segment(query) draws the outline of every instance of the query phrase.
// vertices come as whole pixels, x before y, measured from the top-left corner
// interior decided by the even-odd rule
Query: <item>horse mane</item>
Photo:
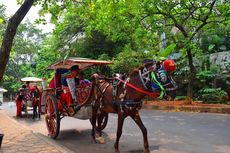
[[[142,65],[137,68],[134,68],[131,72],[129,76],[131,77],[137,74],[139,74],[139,70],[141,70],[145,68],[145,67],[149,67],[153,65],[153,64],[152,60],[151,62],[148,62]]]
[[[131,77],[139,73],[139,68],[134,68],[129,75]]]

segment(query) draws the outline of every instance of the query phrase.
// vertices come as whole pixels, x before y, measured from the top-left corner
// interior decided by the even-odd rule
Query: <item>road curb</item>
[[[144,104],[143,107],[144,109],[153,110],[159,110],[176,111],[192,112],[209,113],[215,113],[230,114],[230,106],[229,108],[219,107],[212,107],[196,106],[163,106],[147,104]]]

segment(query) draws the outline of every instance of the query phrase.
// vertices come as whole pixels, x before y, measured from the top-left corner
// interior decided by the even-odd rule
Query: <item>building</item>
[[[3,101],[3,93],[6,92],[7,92],[7,90],[3,88],[0,88],[0,105],[2,105]]]

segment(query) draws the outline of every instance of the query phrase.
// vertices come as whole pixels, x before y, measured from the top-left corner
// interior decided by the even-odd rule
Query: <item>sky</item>
[[[0,0],[0,4],[4,4],[6,7],[6,13],[8,17],[12,16],[18,9],[20,6],[21,5],[17,5],[17,1],[15,0]],[[39,18],[38,12],[41,7],[39,6],[32,6],[31,8],[25,17],[22,22],[25,22],[27,18],[29,19],[31,23],[34,23],[35,20]],[[51,32],[54,27],[54,25],[50,23],[49,22],[50,16],[48,15],[47,14],[46,19],[48,24],[44,25],[40,24],[42,25],[37,25],[37,26],[40,30],[41,28],[43,32]]]

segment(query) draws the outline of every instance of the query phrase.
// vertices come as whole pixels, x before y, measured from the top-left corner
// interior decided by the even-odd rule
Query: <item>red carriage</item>
[[[87,119],[91,120],[92,114],[92,108],[93,102],[90,101],[90,99],[92,84],[88,83],[89,84],[81,84],[68,86],[67,88],[62,86],[61,83],[63,76],[67,73],[70,68],[77,65],[81,71],[82,71],[91,67],[97,66],[101,66],[111,64],[111,62],[99,60],[95,60],[84,58],[68,58],[70,59],[62,60],[58,61],[48,67],[49,70],[54,70],[55,74],[53,78],[50,82],[48,88],[45,87],[45,79],[43,79],[42,107],[42,109],[45,113],[45,119],[48,131],[48,135],[52,138],[56,139],[60,131],[60,122],[63,117],[68,116],[74,117],[80,119]],[[105,128],[108,120],[108,113],[102,113],[98,112],[98,118],[100,118],[100,122],[97,125],[97,129],[102,130]],[[76,102],[72,96],[71,106],[66,105],[62,96],[63,94],[68,93],[74,93],[76,97]],[[70,113],[69,110],[70,106],[74,111],[74,113]],[[75,108],[77,105],[81,107],[79,110]]]
[[[39,86],[38,87],[38,82],[41,82],[42,80],[41,78],[31,77],[26,77],[21,79],[20,80],[20,81],[25,83],[26,84],[22,86],[25,88],[21,88],[18,90],[23,90],[23,98],[21,103],[21,109],[18,110],[20,110],[26,114],[28,117],[28,112],[31,111],[33,112],[33,119],[38,118],[40,119],[41,115],[41,99],[40,101],[41,94],[41,90]]]

